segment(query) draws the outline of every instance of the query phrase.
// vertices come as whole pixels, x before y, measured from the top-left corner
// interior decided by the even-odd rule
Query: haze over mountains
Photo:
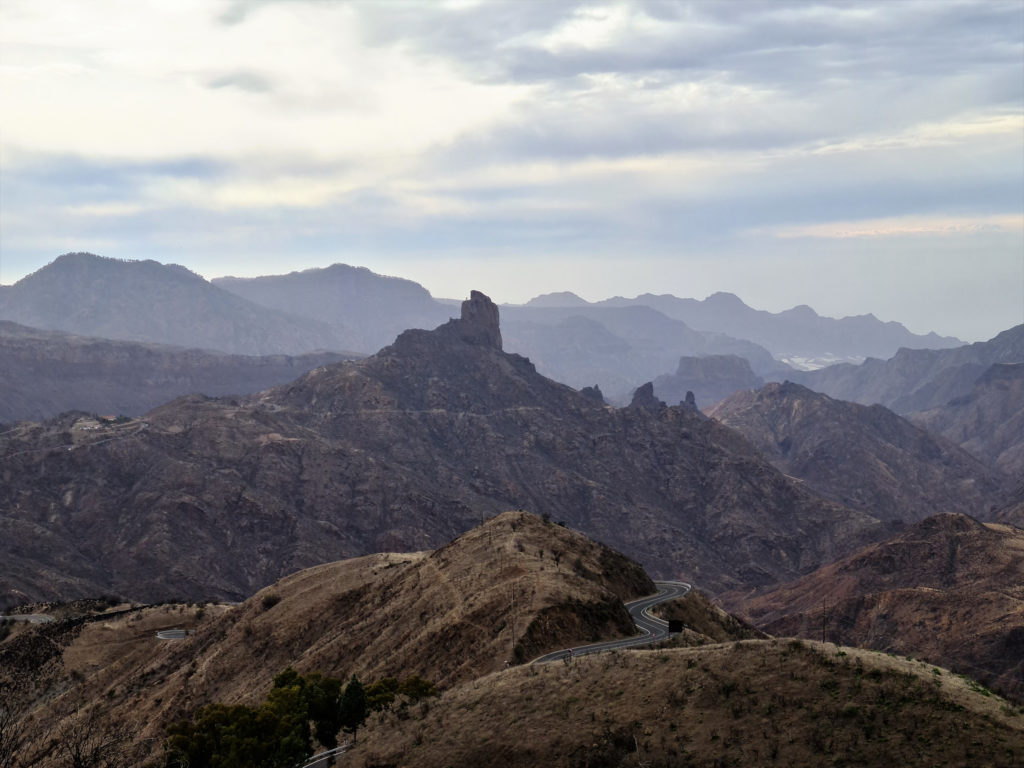
[[[0,320],[0,423],[22,420],[44,420],[66,411],[80,411],[109,416],[141,414],[188,392],[201,392],[211,395],[243,394],[289,381],[313,368],[353,356],[330,352],[310,353],[303,355],[244,356],[158,344],[129,342],[79,336],[57,331],[43,331]]]
[[[257,278],[219,278],[211,283],[181,267],[153,262],[129,262],[80,253],[65,255],[12,286],[0,286],[0,319],[36,328],[113,339],[175,345],[238,354],[303,354],[314,350],[372,354],[408,327],[432,328],[457,313],[451,302],[436,300],[418,284],[343,265]],[[886,356],[902,346],[945,347],[956,341],[931,335],[915,336],[897,323],[883,323],[869,316],[842,319],[822,318],[804,307],[776,314],[750,309],[734,296],[718,293],[703,301],[645,294],[634,299],[616,298],[590,304],[572,294],[552,294],[503,309],[505,348],[529,357],[542,373],[577,388],[597,384],[610,402],[626,404],[636,386],[678,370],[681,358],[733,355],[746,359],[755,375],[767,381],[791,379],[844,399],[887,404],[902,413],[932,407],[969,390],[984,365],[961,352],[953,368],[971,362],[977,369],[961,370],[953,387],[930,383],[935,373],[921,372],[917,388],[925,384],[938,395],[893,404],[913,394],[906,376],[886,386],[873,359],[864,366],[830,366],[826,375],[805,374],[790,368],[785,359],[807,366],[835,360],[859,360],[865,353]],[[1016,351],[991,362],[1019,362]],[[720,400],[723,381],[709,394]],[[254,381],[247,391],[257,391],[263,383]],[[703,392],[697,404],[711,405]]]
[[[963,342],[951,337],[941,337],[934,333],[915,335],[897,322],[882,322],[870,314],[839,319],[821,317],[805,304],[776,314],[748,307],[734,294],[718,292],[702,300],[646,293],[634,298],[616,297],[596,302],[591,306],[645,306],[650,307],[695,329],[715,331],[754,342],[770,350],[777,359],[799,367],[806,365],[815,367],[845,360],[859,361],[866,357],[888,358],[902,347],[925,348],[945,348],[958,346]],[[566,292],[536,297],[527,306],[558,306],[581,307],[590,304],[574,294]]]

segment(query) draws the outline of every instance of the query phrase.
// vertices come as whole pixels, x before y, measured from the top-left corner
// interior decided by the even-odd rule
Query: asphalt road
[[[686,595],[693,588],[689,584],[678,582],[656,581],[659,593],[625,604],[641,634],[626,638],[555,651],[538,658],[531,663],[545,663],[559,660],[571,656],[579,656],[645,645],[657,642],[668,637],[668,623],[649,614],[649,609],[660,603]]]

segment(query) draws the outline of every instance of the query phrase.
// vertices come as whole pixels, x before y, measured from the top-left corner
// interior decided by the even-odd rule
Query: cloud
[[[251,71],[237,71],[213,77],[208,83],[209,87],[216,89],[223,88],[234,88],[253,93],[265,93],[271,91],[271,84],[269,79],[259,73]]]
[[[163,254],[204,273],[203,260],[280,252],[305,257],[430,263],[444,252],[495,265],[501,259],[561,260],[566,274],[575,259],[595,258],[645,275],[657,273],[632,267],[638,258],[699,261],[717,253],[780,260],[778,248],[887,248],[940,239],[951,249],[985,237],[1003,263],[1018,258],[1019,233],[1004,226],[1024,209],[1020,179],[1024,172],[1023,6],[1017,1],[681,2],[336,2],[325,0],[181,0],[172,4],[142,0],[5,0],[0,6],[1,217],[0,280],[42,265],[55,241],[98,244],[123,256]]]

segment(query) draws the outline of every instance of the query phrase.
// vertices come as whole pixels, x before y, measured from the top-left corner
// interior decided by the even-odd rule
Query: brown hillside
[[[787,585],[749,601],[731,601],[740,614],[771,634],[821,638],[823,627],[828,640],[923,658],[969,675],[1018,700],[1024,700],[1024,530],[1003,524],[982,524],[966,516],[942,515],[924,520],[890,541],[873,545]]]
[[[800,641],[767,640],[685,649],[625,652],[500,672],[454,688],[433,701],[371,719],[344,764],[361,768],[435,767],[500,765],[509,767],[668,766],[878,766],[892,763],[913,766],[1018,766],[1024,751],[1024,714],[946,671],[865,651]]]
[[[251,703],[265,696],[274,676],[287,667],[342,678],[356,672],[364,680],[416,674],[446,687],[559,648],[633,634],[634,628],[622,602],[656,591],[638,564],[580,534],[526,513],[510,511],[491,520],[432,553],[374,555],[315,567],[290,576],[234,608],[209,608],[198,622],[195,607],[165,606],[75,627],[59,623],[24,630],[0,646],[6,676],[19,671],[20,688],[45,706],[36,712],[34,728],[39,735],[56,731],[55,721],[74,721],[90,704],[99,707],[102,721],[129,723],[140,740],[158,737],[166,725],[208,703]],[[171,627],[197,627],[196,635],[180,641],[157,641],[152,632]]]

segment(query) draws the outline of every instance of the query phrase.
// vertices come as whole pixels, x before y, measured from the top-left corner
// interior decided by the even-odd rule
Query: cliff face
[[[915,521],[940,512],[985,515],[1004,500],[1008,489],[1004,478],[955,445],[916,426],[881,406],[867,406],[836,400],[796,384],[768,384],[758,391],[737,393],[710,410],[712,417],[738,430],[780,470],[807,483],[815,491],[834,500],[886,520]]]
[[[290,384],[237,400],[183,397],[125,425],[94,424],[73,415],[39,425],[26,424],[1,436],[0,548],[7,564],[0,585],[8,600],[114,592],[151,601],[172,596],[240,598],[298,568],[376,551],[417,550],[435,546],[476,524],[480,515],[522,508],[566,523],[637,558],[655,575],[688,577],[709,590],[767,585],[790,578],[848,551],[856,539],[881,534],[875,518],[823,501],[770,467],[739,434],[687,408],[615,409],[538,375],[527,359],[501,352],[496,308],[480,294],[464,304],[462,317],[431,331],[408,331],[374,357],[314,370]]]

